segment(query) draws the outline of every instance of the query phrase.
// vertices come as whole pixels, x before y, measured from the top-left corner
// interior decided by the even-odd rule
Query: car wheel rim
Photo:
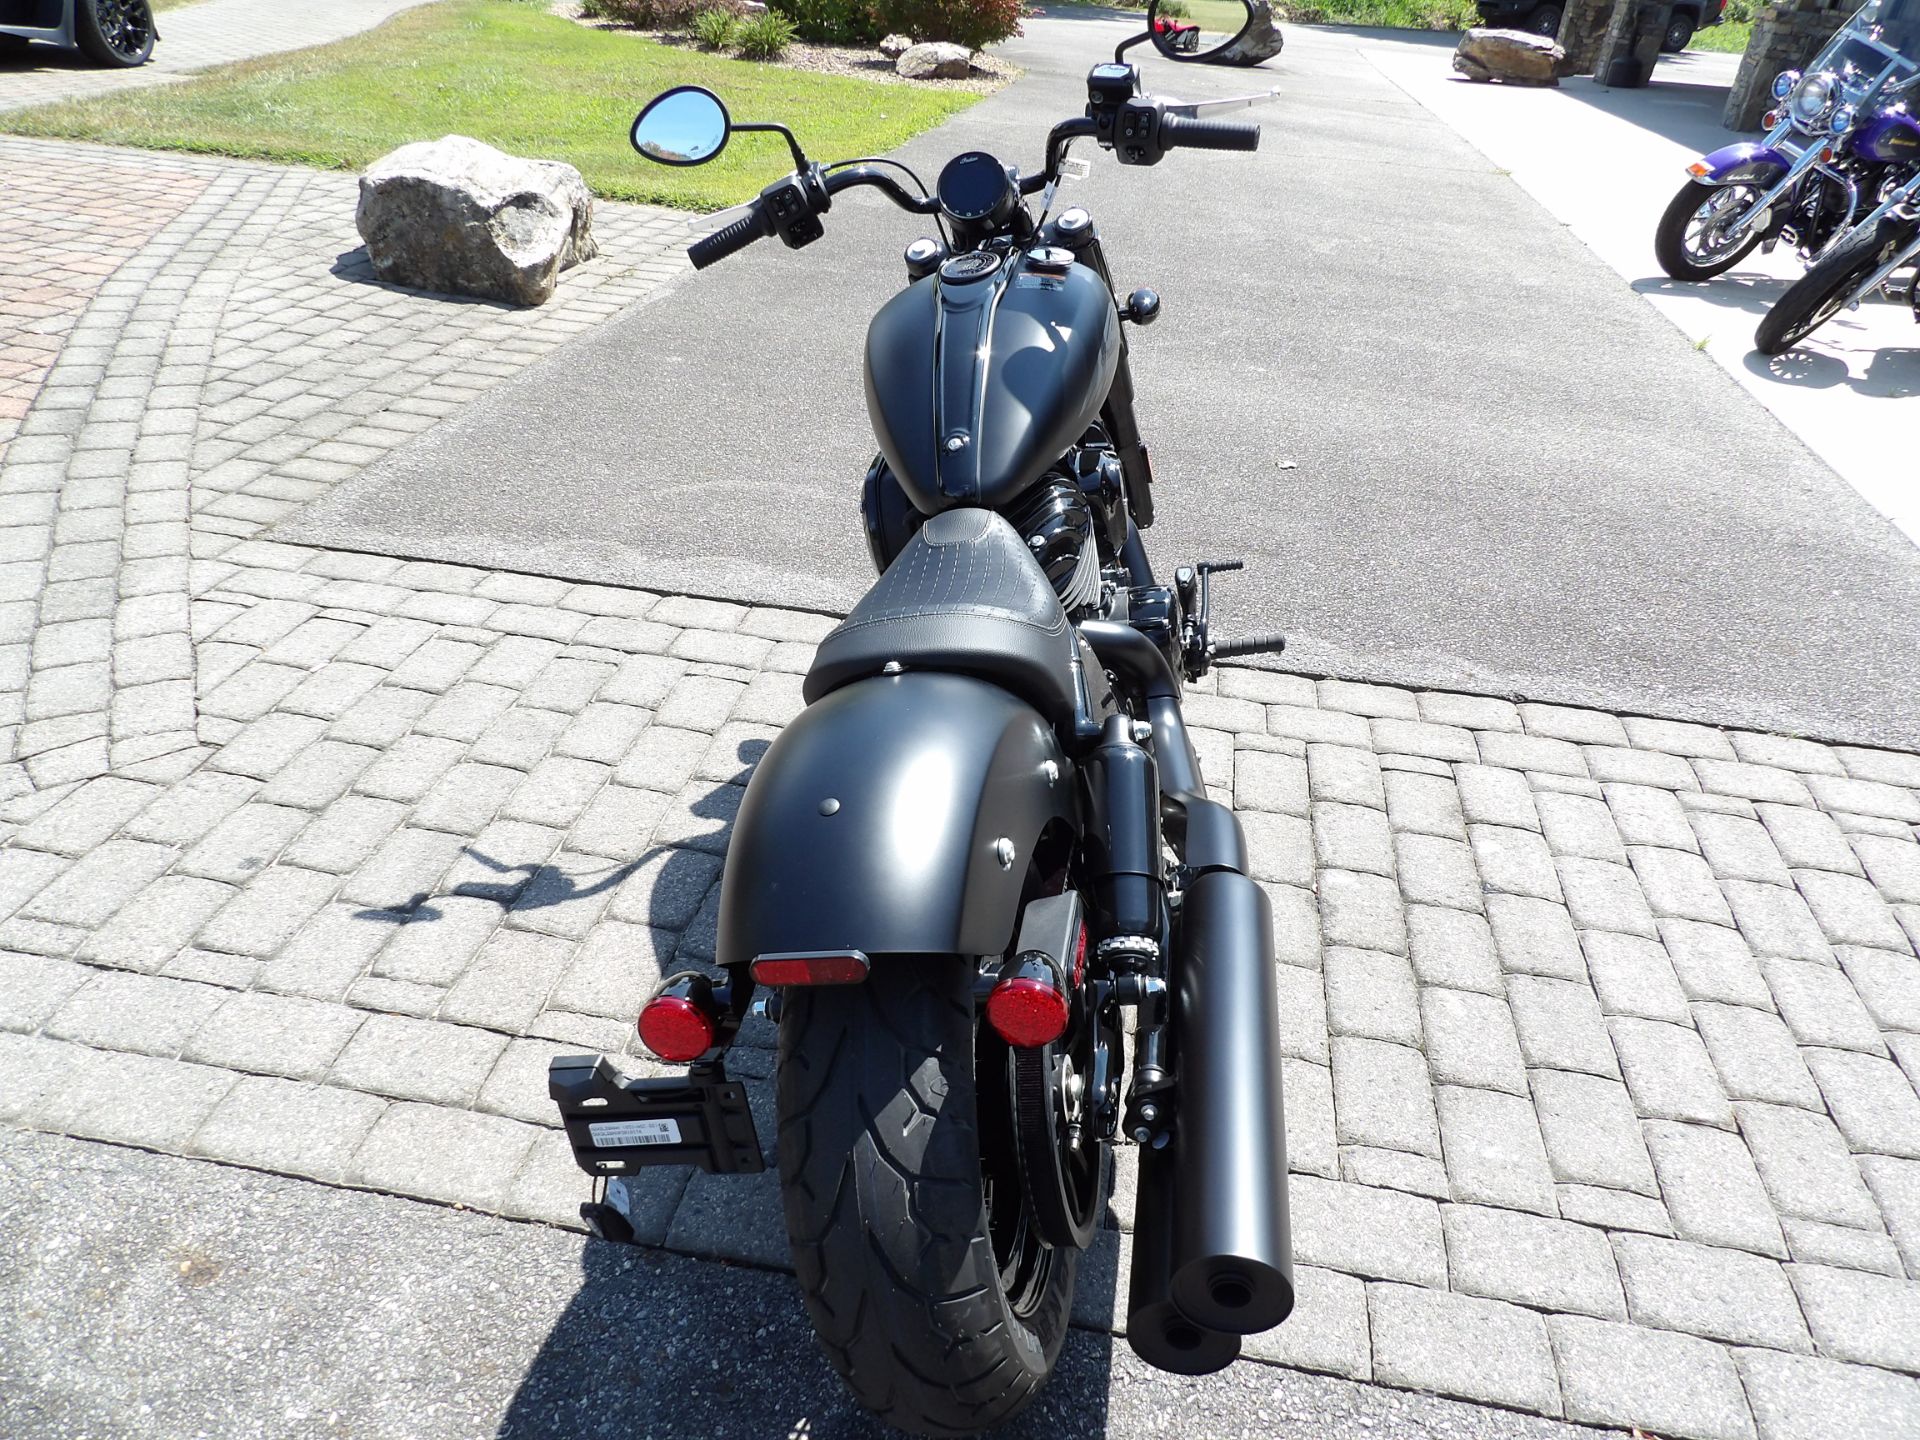
[[[153,27],[149,0],[96,0],[96,16],[102,38],[114,54],[124,59],[138,58],[152,40]]]

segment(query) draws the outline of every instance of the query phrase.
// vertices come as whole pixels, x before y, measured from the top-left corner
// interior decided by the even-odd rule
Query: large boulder
[[[971,69],[971,52],[964,46],[947,42],[924,42],[913,45],[902,53],[896,61],[896,72],[908,79],[946,79],[967,78]]]
[[[1453,58],[1453,68],[1473,81],[1499,80],[1511,84],[1538,86],[1557,86],[1566,53],[1553,39],[1528,32],[1504,29],[1474,28],[1466,32]]]
[[[914,44],[911,38],[905,34],[893,33],[882,38],[877,47],[880,54],[890,60],[897,60]]]
[[[1256,0],[1248,23],[1243,33],[1214,57],[1218,63],[1242,66],[1253,66],[1280,54],[1284,45],[1284,39],[1275,22],[1270,0]]]
[[[355,221],[377,275],[385,281],[415,289],[480,297],[521,305],[540,305],[551,297],[561,271],[598,253],[591,231],[591,197],[578,170],[564,163],[517,158],[468,137],[451,135],[436,141],[407,144],[376,161],[361,177]]]

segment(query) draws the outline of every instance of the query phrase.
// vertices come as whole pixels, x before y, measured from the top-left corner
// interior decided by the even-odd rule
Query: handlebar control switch
[[[818,165],[806,171],[794,173],[772,183],[761,192],[760,201],[774,231],[788,248],[799,249],[823,237],[824,227],[818,216],[830,208],[831,201]]]
[[[1161,138],[1161,103],[1144,97],[1130,100],[1120,108],[1112,142],[1115,153],[1122,164],[1137,165],[1154,165],[1163,158],[1164,150]]]
[[[1129,294],[1125,307],[1120,311],[1121,319],[1143,326],[1151,325],[1159,316],[1161,308],[1161,300],[1156,291],[1142,286]]]
[[[1110,147],[1114,144],[1117,121],[1121,108],[1139,92],[1140,73],[1137,67],[1126,63],[1107,63],[1093,67],[1088,76],[1088,117],[1096,123],[1095,137],[1101,145]]]

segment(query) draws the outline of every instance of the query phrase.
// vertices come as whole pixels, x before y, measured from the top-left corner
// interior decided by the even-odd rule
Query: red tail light
[[[657,996],[646,1004],[638,1017],[638,1031],[642,1043],[661,1060],[671,1063],[690,1063],[714,1047],[717,1031],[713,1019],[691,999],[683,995],[669,993]]]
[[[770,986],[822,986],[856,984],[866,981],[870,970],[869,958],[857,950],[837,953],[801,953],[761,956],[751,962],[751,973],[758,983]]]
[[[1007,1044],[1021,1048],[1042,1046],[1058,1039],[1065,1031],[1070,1014],[1068,996],[1049,979],[1029,974],[1022,974],[1000,980],[989,994],[985,1007],[988,1021]]]

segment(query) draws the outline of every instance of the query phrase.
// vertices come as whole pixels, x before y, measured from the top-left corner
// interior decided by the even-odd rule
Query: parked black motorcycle
[[[1920,173],[1892,192],[1874,211],[1848,233],[1775,302],[1756,330],[1755,349],[1770,356],[1789,350],[1843,310],[1853,308],[1885,286],[1898,293],[1892,282],[1897,272],[1920,263]],[[1920,270],[1907,278],[1904,297],[1920,322]]]
[[[1226,656],[1281,649],[1278,635],[1222,643],[1209,633],[1210,579],[1237,562],[1179,567],[1169,585],[1155,577],[1138,534],[1154,520],[1153,472],[1136,422],[1124,324],[1151,325],[1161,301],[1145,288],[1117,303],[1100,234],[1084,208],[1049,213],[1073,141],[1092,138],[1128,166],[1153,166],[1174,149],[1255,150],[1259,127],[1204,116],[1268,97],[1187,105],[1145,95],[1125,52],[1162,31],[1150,25],[1090,72],[1086,113],[1054,125],[1034,175],[977,150],[951,159],[931,193],[897,161],[810,162],[785,126],[732,122],[716,96],[692,86],[659,95],[634,122],[634,146],[662,164],[703,164],[742,130],[784,135],[797,167],[688,252],[701,269],[769,235],[796,249],[818,240],[834,197],[868,186],[941,230],[906,249],[908,284],[879,310],[867,333],[866,391],[880,452],[866,478],[863,511],[879,581],[820,648],[803,685],[807,706],[760,759],[737,816],[723,880],[715,975],[676,973],[640,1011],[640,1038],[660,1058],[692,1066],[685,1078],[626,1081],[604,1056],[558,1057],[549,1077],[579,1163],[614,1189],[641,1167],[666,1164],[737,1174],[764,1168],[743,1088],[725,1072],[725,1052],[750,1008],[778,1020],[779,1175],[796,1274],[824,1350],[862,1403],[898,1427],[935,1435],[985,1429],[1018,1413],[1047,1381],[1066,1336],[1076,1268],[1108,1202],[1112,1145],[1141,1146],[1127,1338],[1149,1363],[1186,1375],[1216,1371],[1293,1307],[1271,915],[1234,815],[1207,796],[1181,711],[1182,684]],[[1202,59],[1239,36],[1207,33],[1170,58]],[[612,1233],[618,1216],[586,1207]]]

